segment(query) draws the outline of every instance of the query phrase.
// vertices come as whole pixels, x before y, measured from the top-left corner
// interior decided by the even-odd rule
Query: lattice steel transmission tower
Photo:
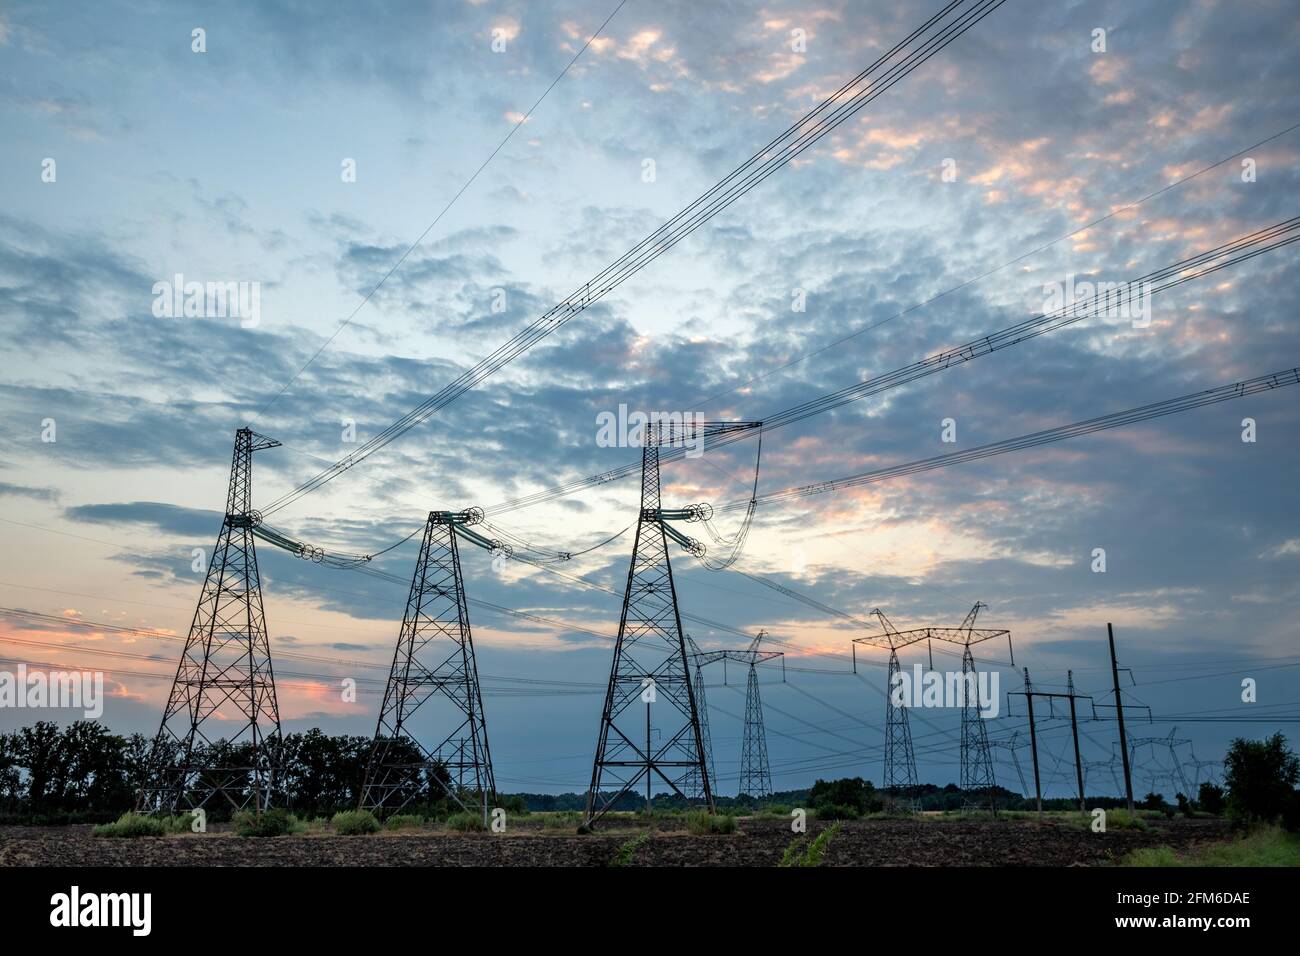
[[[713,790],[706,761],[697,704],[688,671],[686,652],[668,550],[669,537],[692,553],[703,554],[703,546],[675,529],[670,522],[699,520],[701,512],[694,508],[670,510],[662,509],[659,462],[661,446],[682,444],[754,426],[750,423],[689,423],[655,422],[644,428],[640,511],[606,697],[602,713],[585,816],[586,825],[591,826],[628,794],[644,782],[647,807],[652,805],[655,778],[688,803],[714,810]],[[693,788],[700,794],[693,799],[687,792]]]
[[[1149,761],[1145,766],[1149,776],[1150,784],[1154,789],[1157,783],[1163,784],[1167,780],[1171,790],[1182,793],[1190,799],[1195,797],[1184,769],[1182,761],[1177,752],[1179,746],[1191,745],[1192,740],[1184,738],[1176,738],[1177,727],[1173,727],[1166,737],[1157,737],[1130,738],[1130,762],[1136,767],[1140,748],[1148,748]],[[1166,749],[1170,757],[1170,764],[1166,767],[1156,756],[1156,749]],[[1155,773],[1148,768],[1153,765],[1156,769]]]
[[[435,511],[429,513],[377,725],[359,806],[387,815],[440,789],[465,810],[478,812],[486,825],[496,790],[457,541],[460,537],[495,553],[505,547],[470,530],[482,517],[481,511],[474,509],[459,512]]]
[[[962,693],[961,717],[960,780],[967,808],[983,802],[973,798],[984,796],[990,809],[996,814],[996,784],[986,722],[981,714],[978,695],[978,677],[971,645],[1005,636],[1011,649],[1010,631],[999,629],[978,629],[974,627],[979,611],[988,606],[976,601],[958,628],[927,628],[927,637],[962,645],[961,685]],[[1010,663],[1014,665],[1013,649]]]
[[[991,749],[1007,749],[1020,783],[1020,793],[1027,797],[1028,791],[1027,782],[1018,755],[1018,750],[1027,745],[1019,741],[1020,731],[1014,731],[1005,739],[990,741]]]
[[[234,808],[262,810],[275,802],[281,743],[281,729],[253,535],[262,518],[251,506],[253,452],[276,447],[281,443],[242,427],[236,433],[225,515],[158,732],[154,740],[137,800],[137,810],[173,812],[204,807],[216,796]]]
[[[1118,756],[1112,751],[1111,757],[1107,760],[1084,761],[1083,766],[1085,785],[1085,791],[1089,788],[1093,788],[1093,796],[1098,796],[1096,785],[1088,782],[1091,770],[1104,770],[1109,772],[1116,789],[1116,793],[1122,795],[1124,791],[1124,786],[1121,780],[1117,764]]]
[[[705,652],[700,649],[692,637],[688,633],[685,637],[690,663],[693,668],[693,686],[700,727],[707,776],[712,786],[716,787],[717,776],[713,756],[707,706],[703,667],[708,664],[723,659],[723,652],[717,651]],[[684,788],[691,799],[701,801],[704,797],[704,775],[692,770],[688,778],[688,787]]]
[[[899,632],[879,607],[872,610],[883,630],[883,635],[853,639],[854,669],[856,673],[856,645],[861,644],[889,649],[886,691],[886,717],[883,780],[883,787],[910,800],[919,784],[907,712],[909,708],[896,699],[895,689],[900,686],[902,674],[897,652],[901,648],[926,638],[923,633],[916,637],[916,632]]]
[[[744,729],[742,743],[740,787],[738,797],[759,800],[771,796],[773,791],[771,774],[767,751],[757,666],[760,662],[784,655],[777,652],[762,652],[759,646],[768,632],[760,631],[741,658],[731,658],[744,660],[748,666]]]

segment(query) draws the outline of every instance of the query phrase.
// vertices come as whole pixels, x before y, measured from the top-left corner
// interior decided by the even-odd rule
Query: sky
[[[255,454],[254,506],[265,505],[372,438],[604,268],[938,10],[939,2],[400,2],[371,6],[272,2],[0,4],[0,428],[0,669],[28,663],[105,671],[110,727],[153,734],[191,617],[222,515],[235,429],[247,424],[283,445]],[[629,281],[462,398],[319,490],[276,512],[274,526],[322,548],[372,554],[418,529],[429,510],[491,506],[639,460],[638,449],[597,444],[597,416],[624,406],[753,421],[1032,317],[1069,278],[1123,282],[1295,215],[1300,172],[1300,14],[1287,0],[1007,3]],[[1026,729],[1017,690],[1028,667],[1035,687],[1109,697],[1106,623],[1114,624],[1134,736],[1173,738],[1180,763],[1219,759],[1233,736],[1286,732],[1300,702],[1296,498],[1300,411],[1282,389],[1055,445],[757,509],[743,555],[726,571],[672,552],[681,610],[726,626],[685,625],[704,649],[742,647],[762,628],[785,661],[759,668],[775,788],[857,774],[881,783],[886,657],[852,642],[875,607],[901,628],[956,625],[981,600],[980,625],[1012,632],[977,658],[1001,679],[1002,713],[987,726],[998,742]],[[762,443],[760,493],[929,457],[1296,367],[1300,268],[1293,245],[1155,296],[1148,325],[1094,318],[771,433]],[[503,791],[586,789],[620,604],[611,593],[464,546],[467,595],[552,622],[470,608],[497,778]],[[371,734],[408,586],[258,546],[284,729]],[[498,524],[539,547],[579,552],[636,521],[635,477],[501,515]],[[756,467],[753,441],[664,466],[664,504],[744,501]],[[720,793],[738,787],[745,674],[705,672]],[[257,287],[257,315],[166,315],[155,289],[175,278]],[[957,780],[957,711],[915,708],[910,717],[922,781]],[[631,549],[630,533],[560,570],[621,590]],[[1050,717],[1042,738],[1046,794],[1072,792],[1068,723]],[[1172,792],[1170,747],[1146,745],[1136,786]],[[1114,722],[1081,724],[1085,760],[1111,758]],[[411,540],[370,565],[409,581],[419,545]],[[0,730],[75,714],[0,707]],[[998,782],[1019,790],[1011,748],[997,748]],[[859,621],[800,602],[740,571],[804,594]],[[718,512],[717,531],[732,535],[740,515]],[[919,644],[900,653],[904,665],[929,661]],[[358,679],[356,702],[341,699],[342,678]],[[960,666],[937,647],[935,667]]]

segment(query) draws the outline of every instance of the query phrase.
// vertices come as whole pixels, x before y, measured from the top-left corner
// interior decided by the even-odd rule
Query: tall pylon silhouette
[[[704,680],[704,666],[715,661],[722,659],[722,651],[703,652],[689,633],[685,637],[687,645],[689,662],[693,670],[693,688],[699,720],[704,759],[709,781],[716,787],[717,778],[713,755]],[[688,779],[687,795],[693,800],[702,801],[704,776],[697,772],[692,771]]]
[[[973,645],[1006,635],[1010,649],[1010,632],[1002,629],[977,629],[975,625],[979,612],[988,606],[976,601],[957,629],[943,628],[928,629],[934,638],[962,645],[960,780],[967,809],[986,804],[996,815],[996,780],[985,718],[981,714],[978,692],[978,676],[972,650]],[[1014,665],[1013,650],[1010,662]]]
[[[690,806],[702,806],[712,813],[715,808],[712,783],[704,749],[698,707],[688,669],[686,651],[668,549],[669,537],[691,553],[703,555],[703,545],[674,528],[670,522],[698,520],[700,508],[666,510],[661,507],[660,447],[685,445],[730,431],[751,427],[751,423],[653,422],[640,429],[643,460],[640,509],[607,692],[602,713],[585,816],[586,826],[593,826],[627,794],[644,785],[647,809],[652,806],[655,781],[665,785]]]
[[[224,801],[232,808],[262,810],[277,802],[281,729],[253,535],[262,518],[252,507],[252,453],[281,444],[246,427],[236,431],[226,509],[190,629],[137,798],[137,809],[144,812],[196,809]]]
[[[897,653],[900,648],[924,639],[924,635],[899,632],[879,607],[872,610],[882,627],[882,635],[854,639],[854,668],[856,673],[856,644],[862,644],[889,649],[886,689],[886,718],[883,766],[883,787],[909,802],[915,795],[918,779],[908,717],[908,709],[895,692],[901,681],[901,667]]]
[[[745,715],[741,763],[740,797],[758,800],[771,796],[773,791],[770,767],[768,757],[756,660],[751,659],[748,668]],[[750,646],[750,655],[757,654],[760,642],[767,632],[761,631]]]
[[[503,546],[470,530],[482,517],[480,510],[472,509],[460,512],[434,511],[429,513],[377,725],[360,801],[361,807],[383,814],[395,812],[413,801],[431,798],[440,790],[465,810],[478,813],[486,825],[496,791],[457,540],[458,536],[495,553]]]
[[[766,651],[760,647],[762,640],[769,635],[762,629],[745,650],[726,649],[704,652],[688,637],[691,659],[695,672],[696,699],[701,713],[701,724],[704,735],[711,781],[716,779],[713,768],[704,701],[703,667],[718,661],[724,662],[724,683],[726,683],[726,662],[731,661],[745,664],[747,672],[746,705],[742,742],[739,796],[759,800],[772,794],[771,775],[767,752],[760,690],[756,668],[758,664],[780,658],[782,662],[782,681],[785,679],[784,652]]]

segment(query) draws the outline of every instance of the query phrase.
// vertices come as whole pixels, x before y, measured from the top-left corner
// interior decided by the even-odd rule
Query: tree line
[[[0,822],[27,823],[105,822],[134,807],[146,771],[153,741],[140,734],[117,735],[96,720],[79,720],[63,728],[46,720],[0,736]],[[1179,795],[1178,810],[1225,813],[1244,821],[1281,820],[1288,829],[1300,827],[1300,762],[1280,733],[1261,741],[1235,739],[1226,754],[1224,788],[1203,785],[1198,795]],[[308,818],[357,808],[373,741],[369,736],[325,734],[319,728],[282,737],[275,803]],[[970,802],[957,786],[922,785],[906,795],[878,789],[861,777],[818,782],[810,789],[779,791],[762,804],[812,807],[848,817],[876,812],[902,798],[921,810],[956,810]],[[408,808],[429,816],[442,816],[454,809],[443,795],[444,772],[437,766],[410,785]],[[501,805],[514,811],[581,810],[586,806],[586,793],[497,795]],[[219,743],[196,747],[193,763],[199,766],[252,766],[251,745]],[[1000,809],[1030,809],[1033,801],[998,786],[995,799]],[[419,753],[409,741],[400,740],[389,758],[419,762]],[[717,797],[719,810],[752,806],[760,802],[743,797]],[[656,810],[682,809],[676,795],[656,794],[652,803]],[[1146,809],[1176,812],[1156,793],[1141,801]],[[1078,804],[1071,797],[1043,801],[1046,809],[1072,809]],[[643,809],[644,797],[626,793],[618,809]],[[1115,807],[1119,797],[1088,796],[1090,806]],[[228,815],[229,806],[209,805],[214,820]]]

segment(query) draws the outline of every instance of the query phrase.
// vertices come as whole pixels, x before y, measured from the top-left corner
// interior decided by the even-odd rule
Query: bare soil
[[[570,830],[543,829],[536,818],[524,818],[503,834],[449,832],[434,825],[422,829],[353,837],[325,833],[264,839],[240,838],[227,827],[214,827],[214,832],[155,838],[115,839],[93,837],[90,826],[46,827],[0,827],[0,866],[607,866],[624,843],[647,831],[628,822],[613,821],[595,833],[579,835]],[[1054,820],[943,818],[925,818],[846,821],[830,843],[823,866],[1092,866],[1109,864],[1135,848],[1165,844],[1180,849],[1227,838],[1227,828],[1220,820],[1178,820],[1151,822],[1146,830],[1118,829],[1096,834],[1080,824]],[[733,835],[689,835],[675,819],[658,820],[629,862],[635,866],[774,866],[794,838],[787,820],[768,818],[742,819]],[[816,835],[829,824],[809,821],[810,835]]]
[[[578,835],[570,830],[545,830],[537,819],[525,818],[503,834],[465,834],[436,827],[364,836],[316,834],[265,839],[242,839],[227,827],[216,827],[212,833],[137,839],[96,839],[88,826],[48,827],[0,827],[0,866],[608,866],[618,848],[646,830],[618,820],[592,834]],[[1180,849],[1227,838],[1223,822],[1184,818],[1150,823],[1147,830],[1113,830],[1098,835],[1077,823],[1025,819],[907,818],[846,821],[829,846],[824,866],[1104,866],[1136,848],[1164,844]],[[633,866],[774,866],[794,837],[785,819],[742,818],[735,834],[702,836],[688,834],[675,819],[659,820],[631,857]],[[817,835],[827,823],[809,822],[810,835]]]

